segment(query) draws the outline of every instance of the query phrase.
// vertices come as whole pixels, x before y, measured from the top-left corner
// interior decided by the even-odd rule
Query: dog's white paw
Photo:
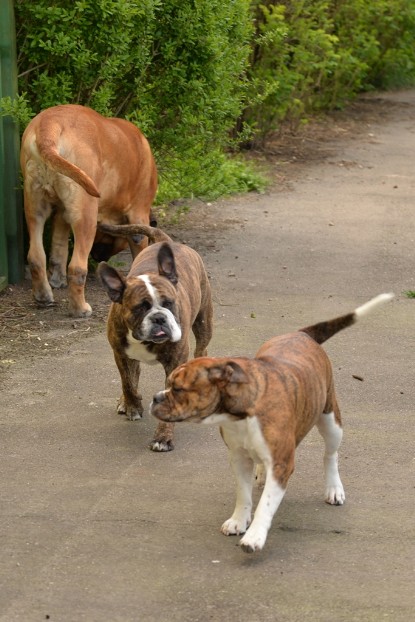
[[[245,516],[243,517],[232,517],[223,523],[221,528],[221,532],[225,535],[240,535],[245,533],[250,524],[251,520],[251,516]]]
[[[331,505],[343,505],[345,498],[345,493],[342,485],[335,486],[327,487],[325,497],[325,502]]]
[[[267,530],[260,528],[256,527],[256,528],[252,525],[240,541],[240,545],[243,551],[247,553],[251,553],[262,550],[264,546],[266,540],[267,534]]]
[[[117,407],[117,413],[121,415],[127,414],[126,413],[126,409],[125,405],[123,401],[120,401]]]
[[[136,409],[127,409],[127,416],[130,421],[133,421],[142,419],[143,415],[144,414]]]
[[[170,441],[159,441],[153,440],[150,445],[150,449],[155,452],[165,452],[172,451],[174,448],[173,442],[169,440]]]

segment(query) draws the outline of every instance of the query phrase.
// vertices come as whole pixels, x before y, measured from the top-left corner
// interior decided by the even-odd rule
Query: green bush
[[[379,2],[378,11],[372,15],[377,34],[379,53],[377,60],[371,67],[368,77],[370,84],[376,88],[383,89],[406,87],[414,85],[415,69],[415,5],[414,0],[384,0]]]
[[[242,111],[246,88],[243,78],[248,60],[252,30],[248,0],[54,0],[17,0],[15,4],[20,97],[14,101],[2,100],[3,113],[11,113],[20,121],[23,129],[31,117],[44,108],[63,103],[78,103],[90,106],[104,115],[125,117],[138,125],[148,138],[155,152],[161,180],[161,196],[168,196],[165,188],[172,188],[175,194],[213,196],[229,182],[229,166],[223,156],[231,141],[230,132]]]
[[[413,84],[415,80],[415,8],[413,0],[304,0],[272,1],[268,0],[253,0],[252,5],[256,30],[248,77],[250,106],[244,110],[243,121],[256,132],[256,142],[262,141],[283,122],[297,123],[309,114],[341,107],[358,93],[366,90]]]
[[[242,144],[262,142],[285,121],[295,126],[310,115],[342,106],[361,91],[414,84],[415,75],[415,0],[129,0],[24,0],[15,0],[20,95],[16,100],[0,99],[0,114],[12,114],[25,127],[31,117],[46,107],[70,102],[88,105],[105,115],[125,117],[138,125],[149,139],[155,153],[161,179],[159,200],[196,195],[209,198],[248,188],[260,189],[261,177],[243,162],[224,156]]]

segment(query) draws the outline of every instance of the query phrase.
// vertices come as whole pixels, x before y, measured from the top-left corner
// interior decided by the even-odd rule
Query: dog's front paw
[[[171,451],[174,449],[174,445],[172,441],[170,440],[160,440],[153,440],[150,445],[150,449],[155,452],[166,452]]]
[[[249,526],[251,520],[251,516],[237,517],[232,517],[224,522],[221,528],[221,532],[225,535],[239,535],[244,534]]]
[[[174,424],[162,422],[160,422],[157,427],[152,441],[150,445],[150,450],[157,452],[166,452],[174,450],[173,438],[173,434]]]
[[[267,531],[262,528],[256,528],[251,526],[244,536],[240,541],[240,545],[243,551],[247,553],[253,553],[261,550],[264,546],[266,539],[267,535]]]
[[[125,402],[123,398],[121,398],[118,404],[117,409],[117,413],[122,415],[126,415],[129,420],[132,421],[142,419],[143,414],[144,410],[141,404],[134,406],[126,406]]]
[[[343,505],[345,501],[345,493],[342,484],[335,486],[327,487],[325,497],[325,502],[331,505]]]

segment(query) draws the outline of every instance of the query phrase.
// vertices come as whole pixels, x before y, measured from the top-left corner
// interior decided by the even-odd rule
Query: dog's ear
[[[208,374],[209,380],[218,382],[219,381],[223,381],[229,383],[241,384],[248,383],[248,378],[245,372],[241,366],[234,361],[230,361],[225,364],[218,366],[210,368]]]
[[[159,274],[165,277],[170,280],[173,285],[176,285],[178,281],[178,276],[176,270],[174,255],[171,246],[167,243],[163,243],[160,248],[158,254],[158,264]]]
[[[114,302],[121,303],[126,286],[125,278],[114,268],[110,266],[105,262],[101,262],[98,266],[97,270],[97,274],[109,297]]]

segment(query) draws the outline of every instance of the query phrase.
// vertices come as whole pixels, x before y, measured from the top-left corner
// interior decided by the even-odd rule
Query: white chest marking
[[[127,335],[127,339],[128,345],[126,349],[126,353],[129,358],[133,359],[149,364],[153,364],[157,363],[156,355],[150,352],[147,348],[142,342],[135,339],[132,335],[131,331],[129,330]]]
[[[263,436],[257,417],[247,417],[244,419],[236,421],[231,419],[225,414],[212,415],[203,421],[206,424],[215,423],[221,426],[224,439],[226,444],[231,452],[240,448],[246,450],[254,462],[260,464],[269,465],[272,461],[270,451]]]
[[[225,422],[229,422],[229,416],[226,414],[213,414],[203,419],[202,422],[205,425],[217,425],[217,424],[221,425],[225,423]]]

